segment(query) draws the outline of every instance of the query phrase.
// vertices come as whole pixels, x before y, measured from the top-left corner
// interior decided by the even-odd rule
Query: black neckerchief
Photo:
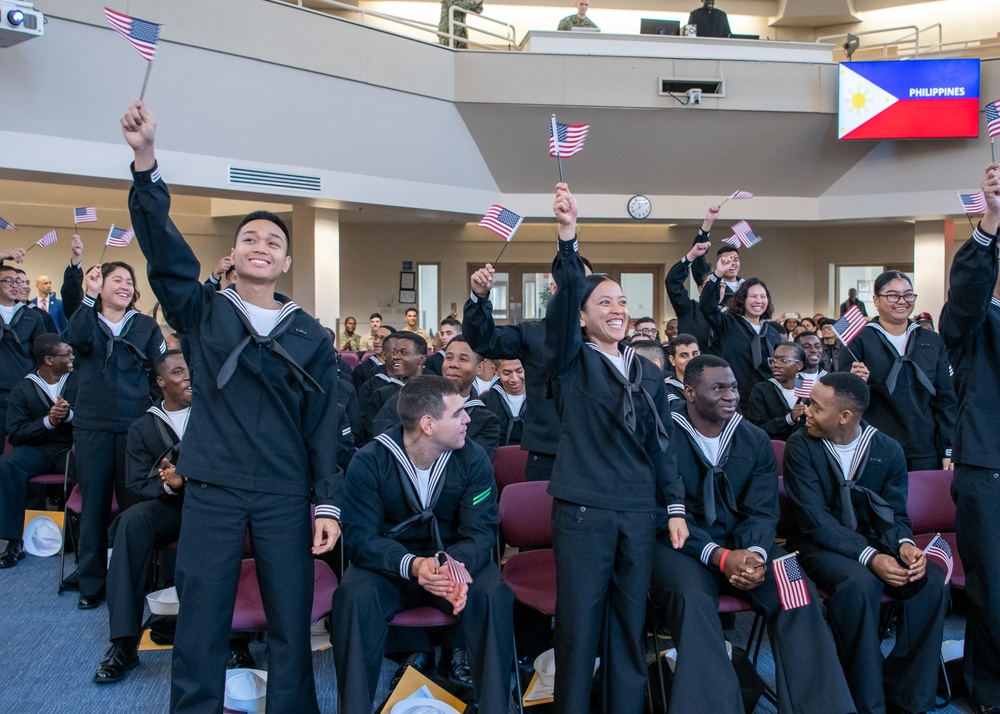
[[[721,498],[722,503],[733,513],[737,512],[736,496],[726,476],[724,468],[728,460],[733,437],[737,428],[744,418],[738,412],[725,425],[720,435],[720,444],[718,462],[714,464],[710,462],[701,448],[696,435],[696,430],[687,417],[679,412],[673,412],[671,415],[674,420],[686,433],[693,451],[703,466],[703,472],[700,490],[706,524],[710,526],[718,519],[717,498]]]
[[[882,326],[877,323],[877,318],[868,324],[881,338],[890,354],[895,356],[895,360],[885,381],[885,385],[890,395],[894,392],[899,373],[905,363],[912,366],[916,378],[931,396],[936,396],[937,392],[935,387],[921,367],[912,361],[912,354],[916,347],[917,340],[912,339],[912,332],[923,329],[915,323],[910,323],[906,331],[907,339],[903,354],[899,354],[895,347],[889,339],[888,334]]]
[[[891,506],[878,494],[871,490],[857,484],[857,478],[867,465],[871,442],[878,430],[870,425],[863,425],[861,436],[851,464],[849,473],[844,474],[833,443],[826,439],[821,439],[831,471],[839,489],[841,524],[852,530],[857,530],[858,522],[855,506],[855,501],[875,519],[881,521],[887,526],[894,525],[894,513]]]
[[[17,334],[13,329],[18,323],[23,316],[24,312],[23,307],[23,303],[15,303],[14,310],[10,323],[7,323],[0,315],[0,329],[2,329],[2,333],[0,333],[0,340],[5,339],[8,335],[13,338],[17,346],[22,346],[22,342]]]
[[[642,380],[642,368],[641,361],[635,359],[637,353],[629,346],[624,346],[620,348],[624,363],[625,375],[620,371],[601,351],[595,343],[587,342],[586,345],[602,355],[609,370],[613,376],[623,387],[622,411],[621,422],[629,432],[634,433],[636,428],[636,414],[634,398],[637,393],[644,399],[654,418],[657,440],[661,451],[666,451],[669,446],[669,437],[663,425],[654,401],[645,389],[641,386]],[[633,374],[633,366],[635,367],[634,375],[631,379],[625,376]]]
[[[124,314],[118,336],[114,334],[110,326],[102,319],[100,313],[97,314],[97,322],[99,327],[105,334],[107,338],[106,351],[102,372],[106,370],[115,346],[120,344],[144,369],[148,369],[149,362],[147,357],[141,349],[126,338],[132,326],[134,317],[141,313],[133,309]]]

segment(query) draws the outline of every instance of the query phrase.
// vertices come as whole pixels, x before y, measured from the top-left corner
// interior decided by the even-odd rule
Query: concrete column
[[[325,326],[336,329],[340,310],[340,252],[339,211],[295,205],[293,209],[293,224],[291,228],[293,236],[292,268],[293,276],[293,300],[315,317]]]
[[[947,263],[946,258],[946,243],[948,239],[945,221],[917,221],[914,226],[914,290],[918,296],[915,312],[928,312],[937,319],[946,298]]]

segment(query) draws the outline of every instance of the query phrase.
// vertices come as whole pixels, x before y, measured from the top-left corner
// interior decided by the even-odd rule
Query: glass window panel
[[[522,273],[522,319],[532,320],[544,318],[551,293],[550,287],[551,277],[549,273]]]
[[[438,264],[420,264],[417,268],[417,307],[419,315],[419,325],[435,334],[439,325],[438,298],[439,291],[438,282]]]
[[[641,317],[654,315],[654,274],[650,272],[632,273],[622,272],[620,282],[628,304],[629,317],[635,319]]]
[[[508,320],[509,283],[509,273],[503,272],[498,272],[494,274],[494,286],[490,294],[490,300],[493,306],[493,316],[495,320]]]

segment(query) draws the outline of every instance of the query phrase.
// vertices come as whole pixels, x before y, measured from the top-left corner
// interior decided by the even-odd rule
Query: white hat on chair
[[[24,529],[23,538],[25,551],[32,555],[43,557],[53,556],[59,552],[62,546],[62,532],[54,520],[46,516],[37,516],[28,522]]]
[[[147,603],[152,614],[157,615],[177,615],[179,610],[179,601],[176,589],[175,587],[172,587],[150,593],[146,597]]]
[[[226,671],[226,678],[224,707],[234,711],[256,714],[265,712],[266,698],[267,672],[259,669],[235,669]]]

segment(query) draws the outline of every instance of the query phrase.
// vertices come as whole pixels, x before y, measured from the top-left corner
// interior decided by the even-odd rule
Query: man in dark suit
[[[435,375],[412,378],[399,392],[398,409],[402,424],[380,435],[356,453],[348,469],[342,517],[345,547],[351,563],[332,599],[333,643],[336,669],[345,712],[370,711],[376,691],[390,620],[398,611],[426,604],[456,616],[469,651],[479,710],[483,714],[506,714],[509,706],[509,673],[513,658],[512,592],[501,581],[499,569],[489,558],[496,541],[499,518],[493,469],[484,449],[465,438],[469,417],[455,383]],[[445,554],[465,565],[472,583],[455,582],[452,570],[443,558]]]
[[[715,0],[702,0],[702,7],[690,12],[688,24],[697,26],[697,37],[730,37],[732,33],[728,21],[727,14],[721,10],[715,9]]]
[[[31,300],[28,304],[46,313],[50,316],[58,332],[62,334],[67,324],[67,319],[63,309],[63,302],[57,296],[52,287],[52,281],[48,276],[40,275],[36,280],[37,298]]]

